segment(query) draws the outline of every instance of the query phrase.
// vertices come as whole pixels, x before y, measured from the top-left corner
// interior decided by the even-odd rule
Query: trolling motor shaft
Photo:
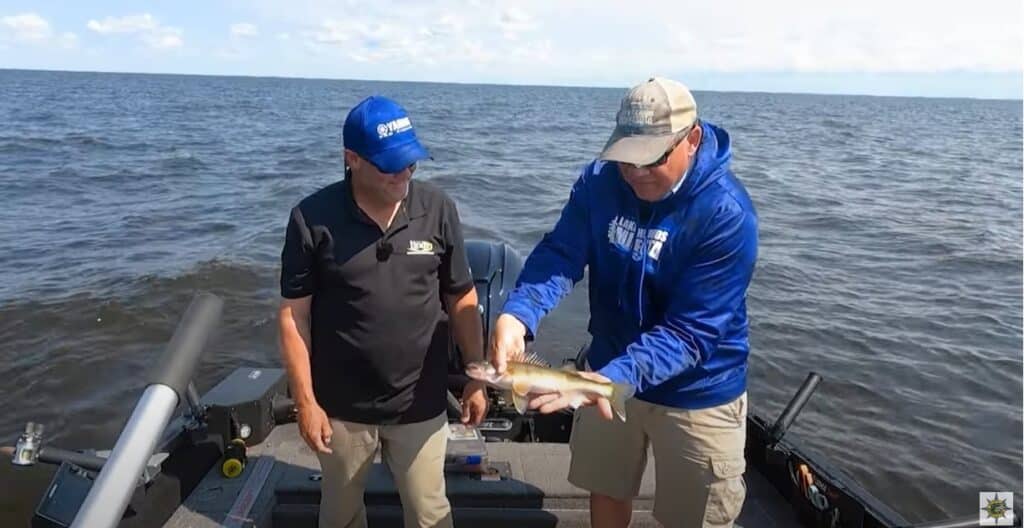
[[[30,466],[40,462],[51,464],[59,464],[67,462],[88,470],[99,471],[106,462],[104,458],[91,454],[48,446],[44,446],[41,437],[42,425],[29,422],[26,426],[26,430],[19,439],[15,447],[0,447],[0,454],[11,457],[11,464],[19,466]]]
[[[95,455],[43,445],[43,424],[28,422],[22,434],[14,447],[0,447],[0,453],[11,458],[11,464],[19,466],[31,466],[39,462],[55,464],[59,464],[65,461],[89,470],[100,471],[106,460]]]
[[[775,444],[779,442],[793,423],[822,379],[820,375],[811,371],[797,392],[787,405],[778,419],[771,428],[769,434],[771,438],[771,443]]]
[[[178,326],[166,350],[151,373],[149,383],[77,514],[71,528],[104,528],[116,526],[123,515],[135,486],[179,402],[186,401],[194,403],[194,393],[190,399],[188,389],[193,372],[206,342],[219,321],[224,301],[211,294],[200,294],[194,298]]]

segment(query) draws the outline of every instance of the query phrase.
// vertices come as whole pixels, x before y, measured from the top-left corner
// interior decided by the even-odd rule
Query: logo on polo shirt
[[[434,246],[432,242],[428,241],[424,241],[410,240],[407,252],[408,255],[434,255]]]

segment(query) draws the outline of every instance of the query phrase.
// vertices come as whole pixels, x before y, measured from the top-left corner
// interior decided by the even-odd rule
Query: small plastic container
[[[487,462],[487,452],[485,439],[481,433],[473,426],[457,423],[449,424],[445,464],[446,469],[455,470],[462,469],[467,470],[484,466]]]

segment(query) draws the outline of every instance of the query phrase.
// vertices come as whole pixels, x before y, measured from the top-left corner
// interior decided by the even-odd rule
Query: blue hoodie
[[[641,400],[676,408],[699,409],[730,402],[746,390],[747,359],[749,351],[746,294],[755,266],[758,240],[756,211],[746,191],[730,169],[731,150],[727,131],[702,121],[703,134],[694,162],[677,189],[658,202],[641,202],[621,176],[615,163],[593,161],[583,169],[555,226],[531,253],[502,311],[522,320],[532,340],[540,321],[583,278],[584,268],[589,268],[590,333],[593,337],[588,357],[590,368],[614,381],[632,384]]]

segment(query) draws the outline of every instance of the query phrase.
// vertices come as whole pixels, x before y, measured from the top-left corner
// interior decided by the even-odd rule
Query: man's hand
[[[461,422],[465,424],[475,425],[479,425],[485,417],[487,412],[488,404],[486,396],[486,386],[484,382],[476,380],[471,380],[464,387],[462,398],[462,411]]]
[[[297,420],[300,433],[307,445],[316,452],[328,454],[333,452],[329,447],[333,431],[328,417],[323,409],[315,403],[297,407]]]
[[[516,317],[508,314],[502,314],[497,318],[490,343],[489,359],[496,369],[498,374],[503,374],[507,368],[507,363],[510,358],[520,357],[524,356],[526,328]]]
[[[529,409],[536,409],[544,415],[570,407],[576,407],[588,405],[597,405],[600,413],[606,420],[613,420],[613,414],[611,405],[607,398],[598,396],[575,393],[565,394],[556,392],[540,395],[531,399],[529,403]],[[583,377],[591,380],[610,384],[610,379],[594,372],[581,371],[577,373]]]

